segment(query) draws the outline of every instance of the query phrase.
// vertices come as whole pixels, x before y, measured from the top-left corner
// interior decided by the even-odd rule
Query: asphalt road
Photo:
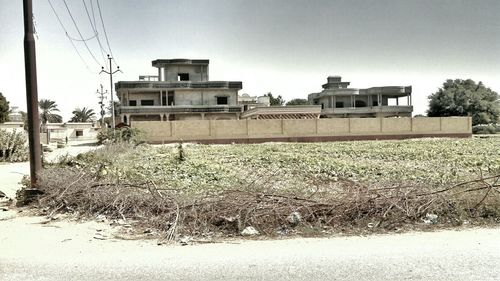
[[[43,225],[35,223],[37,219],[27,217],[0,221],[0,280],[218,280],[421,280],[500,280],[500,228],[401,234],[363,237],[341,237],[325,239],[297,239],[274,241],[241,241],[226,243],[180,246],[157,246],[155,241],[96,240],[92,237],[101,225],[94,223],[79,224],[69,223]]]

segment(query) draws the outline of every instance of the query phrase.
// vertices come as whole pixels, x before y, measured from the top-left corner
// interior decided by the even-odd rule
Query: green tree
[[[3,123],[9,121],[9,114],[10,110],[9,103],[0,91],[0,123]]]
[[[55,101],[50,100],[46,99],[41,99],[39,102],[40,116],[40,120],[43,125],[47,124],[48,123],[61,123],[62,121],[62,117],[54,112],[59,112],[59,110]]]
[[[289,105],[308,105],[309,103],[307,99],[296,98],[291,100],[286,103],[287,107]]]
[[[93,109],[89,109],[85,107],[81,108],[77,108],[72,112],[73,116],[70,121],[71,122],[87,122],[92,121],[95,117],[95,113]]]
[[[264,96],[268,96],[270,100],[270,105],[273,106],[282,106],[285,102],[285,100],[279,94],[276,98],[272,95],[271,91]]]
[[[465,80],[458,79],[452,80],[450,79],[443,83],[443,87],[436,92],[429,96],[429,108],[427,112],[429,117],[452,116],[471,116],[473,125],[493,123],[497,123],[500,115],[499,99],[499,95],[491,89],[486,87],[480,82],[476,84],[473,80],[469,79]]]

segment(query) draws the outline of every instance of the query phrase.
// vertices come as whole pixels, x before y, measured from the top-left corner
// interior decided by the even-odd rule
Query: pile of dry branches
[[[479,178],[440,189],[415,185],[369,186],[346,180],[331,182],[313,183],[310,191],[294,192],[270,188],[270,180],[262,182],[267,186],[254,187],[255,183],[215,193],[188,194],[151,181],[138,183],[110,183],[78,169],[68,168],[48,169],[41,174],[40,188],[44,193],[37,202],[44,208],[49,208],[52,214],[59,212],[72,212],[84,216],[104,215],[111,219],[123,219],[134,222],[138,225],[161,230],[169,241],[180,235],[202,235],[206,233],[215,233],[228,235],[238,235],[246,226],[252,226],[262,233],[268,235],[274,235],[278,232],[292,232],[305,227],[316,229],[332,228],[369,229],[390,229],[404,225],[420,223],[430,214],[438,215],[440,224],[459,224],[463,221],[478,218],[500,218],[500,194],[499,185],[500,175]]]

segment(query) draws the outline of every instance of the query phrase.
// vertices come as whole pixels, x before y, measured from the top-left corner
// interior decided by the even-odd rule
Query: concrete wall
[[[148,142],[161,143],[176,142],[180,140],[187,141],[195,141],[211,143],[250,142],[277,141],[321,141],[371,139],[395,139],[421,137],[470,137],[472,134],[471,117],[452,117],[434,118],[421,117],[417,118],[346,118],[324,119],[268,120],[198,120],[163,122],[152,121],[148,122],[134,121],[131,126],[146,132]]]
[[[189,81],[195,82],[208,81],[208,66],[202,65],[172,65],[164,68],[164,77],[162,77],[162,81],[174,82],[178,80],[178,73],[189,73]]]
[[[0,123],[0,130],[11,132],[13,131],[20,132],[24,131],[24,127],[23,129],[24,123],[22,122],[6,122],[4,123]]]

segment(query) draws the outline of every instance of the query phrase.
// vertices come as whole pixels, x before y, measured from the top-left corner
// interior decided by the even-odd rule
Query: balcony
[[[413,110],[413,106],[374,106],[372,107],[357,107],[335,108],[326,108],[321,111],[322,114],[360,114],[383,113],[411,113]]]
[[[220,89],[242,89],[242,82],[236,81],[206,81],[202,82],[180,81],[169,82],[161,81],[121,81],[115,84],[115,90],[124,89],[180,89],[207,89],[211,88]]]
[[[187,113],[235,113],[242,112],[242,106],[228,105],[190,105],[188,106],[121,106],[119,111],[123,114],[154,114]]]

